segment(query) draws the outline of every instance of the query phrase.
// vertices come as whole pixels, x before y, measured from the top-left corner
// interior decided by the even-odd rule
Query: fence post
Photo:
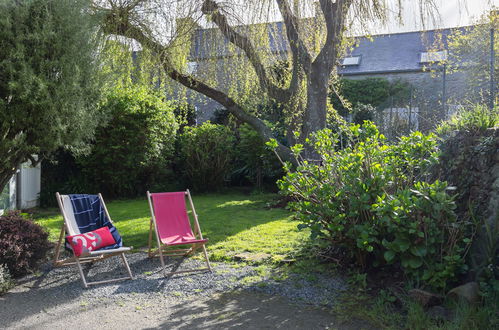
[[[446,104],[447,100],[446,91],[446,64],[444,63],[443,67],[442,71],[443,69],[442,95],[442,101],[441,99],[442,104],[444,119],[444,120],[447,119],[447,109]]]
[[[412,131],[411,123],[412,109],[412,95],[413,89],[412,84],[410,90],[409,104],[408,121],[408,127],[409,135]]]
[[[393,124],[393,94],[390,98],[390,109],[389,122],[389,126],[388,126],[390,134],[390,138],[391,138],[396,134],[392,134],[394,129]]]
[[[491,24],[490,35],[490,101],[489,105],[490,109],[493,109],[495,104],[495,84],[494,80],[495,70],[495,58],[494,43],[495,39],[494,32],[494,20]]]

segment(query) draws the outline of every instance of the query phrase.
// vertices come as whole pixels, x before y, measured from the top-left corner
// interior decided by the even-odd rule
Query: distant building
[[[411,126],[416,123],[415,129],[425,125],[421,122],[421,118],[425,119],[434,123],[444,118],[458,107],[462,92],[466,87],[465,75],[461,73],[448,74],[443,77],[443,67],[434,64],[447,58],[447,38],[453,29],[438,30],[422,31],[376,35],[369,37],[356,37],[354,49],[345,57],[341,59],[338,69],[339,76],[350,79],[362,79],[372,77],[378,77],[385,78],[391,81],[398,80],[406,81],[413,87],[411,98],[402,104],[387,104],[385,107],[391,115],[414,116]],[[208,60],[224,59],[235,54],[228,51],[229,41],[214,43],[210,41],[215,37],[224,38],[217,29],[203,29],[199,28],[194,35],[190,59],[188,66],[189,73],[194,73],[202,77],[204,63]],[[194,91],[188,91],[188,101],[196,107],[199,121],[203,122],[212,118],[214,111],[223,108],[220,104]],[[274,54],[288,54],[288,45],[284,33],[284,26],[282,22],[270,23],[269,30],[269,44]],[[228,80],[222,72],[217,72],[217,78],[219,82]],[[428,70],[432,65],[439,73],[432,72]]]

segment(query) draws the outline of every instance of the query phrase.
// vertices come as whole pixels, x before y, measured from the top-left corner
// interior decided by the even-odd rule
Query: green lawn
[[[244,195],[240,193],[232,193],[228,194],[216,194],[194,195],[193,199],[199,218],[200,225],[204,236],[210,240],[207,246],[211,260],[230,260],[234,254],[247,251],[257,253],[261,252],[271,254],[277,259],[297,251],[308,238],[308,231],[298,231],[296,222],[292,220],[289,211],[282,209],[267,209],[266,204],[276,196],[271,194],[253,195]],[[106,204],[112,219],[123,238],[125,245],[137,248],[147,246],[150,216],[149,207],[146,199],[112,201]],[[57,209],[45,210],[35,215],[35,220],[49,231],[51,240],[57,240],[62,222],[62,218]]]

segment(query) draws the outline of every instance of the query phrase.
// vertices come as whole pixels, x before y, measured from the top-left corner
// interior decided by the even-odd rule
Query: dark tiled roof
[[[339,73],[344,75],[395,72],[406,71],[420,71],[423,66],[420,62],[421,53],[439,43],[441,35],[444,45],[447,37],[452,30],[446,29],[437,31],[433,30],[425,32],[412,32],[378,35],[372,36],[372,38],[360,37],[356,40],[356,46],[349,55],[361,57],[359,65],[339,67]]]

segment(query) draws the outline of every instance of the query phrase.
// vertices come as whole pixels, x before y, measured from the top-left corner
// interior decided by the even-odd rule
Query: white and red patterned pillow
[[[74,252],[77,257],[87,255],[90,251],[94,251],[104,247],[112,245],[116,243],[114,238],[110,232],[109,227],[103,227],[93,231],[82,234],[75,235],[66,237]]]

